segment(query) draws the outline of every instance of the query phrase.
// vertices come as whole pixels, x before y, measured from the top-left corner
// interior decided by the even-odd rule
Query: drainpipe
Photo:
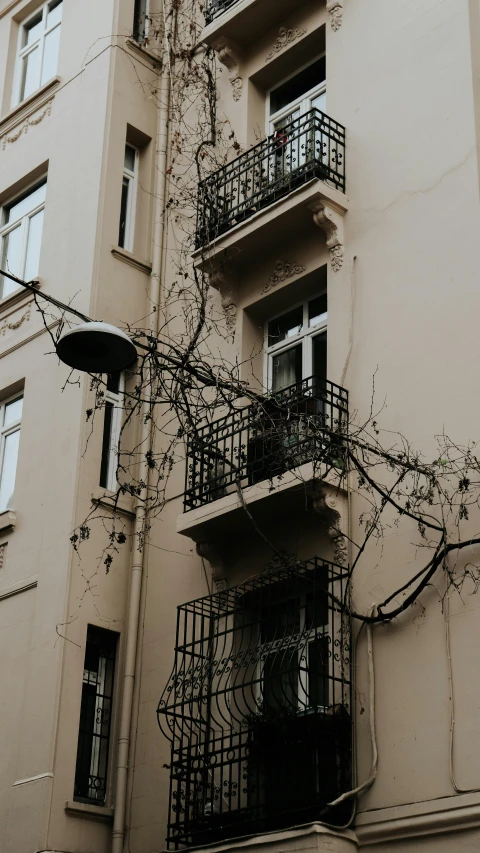
[[[148,532],[148,509],[146,505],[149,483],[150,471],[145,456],[140,464],[139,480],[147,484],[137,503],[133,535],[134,548],[131,568],[130,587],[126,625],[126,642],[122,689],[121,716],[118,741],[113,829],[112,834],[112,853],[123,853],[124,845],[127,790],[129,773],[129,756],[131,737],[133,704],[143,579],[146,561]],[[165,217],[165,206],[167,182],[167,158],[170,93],[170,75],[168,63],[162,69],[159,81],[156,150],[155,201],[153,228],[153,246],[152,271],[148,296],[148,307],[157,309],[151,314],[150,329],[157,336],[159,328],[159,309],[162,271],[164,255]],[[152,450],[154,435],[150,419],[143,416],[139,447]],[[145,402],[143,415],[149,414],[149,406]],[[140,541],[143,547],[137,547]]]

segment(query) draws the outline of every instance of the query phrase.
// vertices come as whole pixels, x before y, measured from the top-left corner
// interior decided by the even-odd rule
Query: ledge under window
[[[114,809],[104,806],[98,806],[91,804],[67,800],[65,803],[65,811],[69,816],[80,817],[101,822],[110,823],[113,821]]]
[[[48,94],[49,98],[52,95],[51,90],[57,88],[60,81],[60,77],[56,76],[48,81],[20,103],[15,105],[9,112],[0,118],[0,133],[6,132],[7,126],[11,122],[13,125],[27,117],[33,111],[34,111],[42,105],[42,97]]]
[[[12,510],[7,510],[0,513],[0,535],[3,535],[7,533],[11,532],[15,529],[16,523],[16,513]]]
[[[139,260],[130,252],[118,246],[112,246],[111,251],[112,255],[119,260],[132,266],[148,275],[151,275],[152,269],[151,263]]]

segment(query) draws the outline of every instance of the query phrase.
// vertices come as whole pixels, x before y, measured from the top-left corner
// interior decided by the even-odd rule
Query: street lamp
[[[123,370],[131,365],[137,357],[136,347],[126,333],[111,324],[98,321],[91,321],[79,325],[64,332],[57,343],[56,348],[58,357],[71,368],[90,373],[110,373]]]

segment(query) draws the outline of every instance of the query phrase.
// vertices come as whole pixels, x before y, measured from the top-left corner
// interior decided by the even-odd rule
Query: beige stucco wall
[[[243,80],[242,97],[236,102],[226,68],[221,75],[219,112],[230,120],[242,149],[264,134],[264,97],[270,86],[325,49],[327,54],[327,112],[347,127],[347,187],[344,264],[334,273],[323,234],[303,201],[277,207],[227,239],[231,254],[226,280],[233,288],[237,325],[233,344],[226,331],[218,347],[230,359],[256,351],[254,365],[244,367],[244,378],[262,375],[262,325],[268,316],[314,292],[327,264],[330,379],[340,383],[351,347],[344,383],[359,420],[369,415],[375,375],[375,399],[384,429],[403,431],[426,455],[434,450],[433,436],[443,429],[460,442],[476,439],[480,410],[477,393],[479,180],[478,3],[465,0],[344,0],[342,27],[333,32],[324,3],[302,2],[292,9],[263,0],[263,29],[238,31],[239,70]],[[61,389],[69,373],[50,354],[52,346],[27,296],[0,306],[0,392],[26,384],[16,493],[16,530],[0,539],[8,543],[0,580],[0,757],[0,852],[7,853],[109,851],[111,840],[110,824],[65,812],[65,801],[72,801],[86,627],[90,622],[120,632],[108,800],[112,804],[131,546],[123,547],[108,576],[98,558],[104,544],[102,524],[95,524],[79,559],[70,546],[71,531],[87,516],[98,488],[102,418],[91,427],[84,417],[93,397],[87,382]],[[0,124],[0,202],[49,165],[40,272],[42,289],[96,317],[123,325],[146,315],[152,249],[157,109],[149,93],[157,75],[154,65],[127,44],[133,6],[132,0],[65,0],[57,83],[33,118],[45,115],[11,142],[25,118],[23,112]],[[379,766],[376,784],[358,800],[358,839],[368,852],[479,849],[480,795],[455,795],[449,775],[449,686],[440,580],[422,595],[421,603],[392,625],[374,629]],[[167,812],[169,748],[157,726],[155,710],[172,665],[177,604],[208,593],[210,580],[187,532],[177,533],[185,471],[179,462],[168,485],[170,501],[151,529],[143,594],[134,719],[133,763],[127,805],[128,843],[131,853],[149,853],[163,849]],[[478,604],[476,596],[452,597],[450,626],[456,714],[455,769],[460,787],[479,788]],[[260,512],[265,532],[281,547],[307,557],[316,552],[331,559],[333,548],[318,517],[294,504],[265,496]],[[380,566],[374,547],[356,576],[355,606],[364,611],[416,570],[411,531],[402,537],[394,532],[386,538]],[[260,570],[270,557],[265,545],[227,511],[212,526],[230,584]],[[110,251],[117,241],[124,139],[141,142],[142,155],[133,266]],[[0,99],[3,117],[9,113],[15,22],[35,4],[0,0]],[[370,771],[365,635],[357,647],[357,741],[359,781]],[[299,264],[305,269],[263,293],[278,260]],[[282,24],[301,33],[266,61]],[[176,228],[170,220],[166,286],[175,275]],[[322,840],[332,850],[354,849],[355,838]],[[222,319],[221,293],[211,289],[211,308]],[[359,504],[353,496],[351,520],[355,539]],[[170,330],[181,329],[182,317],[172,312]],[[121,521],[131,531],[132,517],[126,512]]]

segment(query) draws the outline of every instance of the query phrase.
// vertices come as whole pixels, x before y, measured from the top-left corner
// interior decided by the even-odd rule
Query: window
[[[138,150],[127,143],[125,148],[123,178],[119,230],[118,245],[123,248],[131,252],[133,252],[135,216],[136,198],[138,167]]]
[[[326,103],[326,60],[324,55],[288,79],[270,92],[267,104],[268,108],[268,122],[267,133],[273,133],[315,107],[325,113]]]
[[[139,44],[145,44],[147,40],[148,8],[148,0],[135,0],[134,14],[133,37]]]
[[[21,25],[19,37],[19,47],[17,61],[17,76],[16,103],[20,103],[54,76],[57,70],[62,14],[62,0],[52,0],[46,3]]]
[[[14,201],[4,206],[0,220],[0,256],[2,268],[14,275],[28,281],[34,279],[38,273],[46,189],[46,182],[43,183]],[[0,275],[0,298],[4,298],[17,289],[17,285],[12,281]]]
[[[116,490],[117,482],[118,451],[122,421],[124,382],[123,374],[118,372],[108,375],[106,392],[105,397],[104,424],[100,478],[100,486],[112,491]]]
[[[23,395],[16,396],[0,405],[0,513],[13,508],[13,502],[21,423],[23,403]]]
[[[268,390],[276,392],[300,382],[312,376],[322,380],[326,380],[327,370],[327,294],[326,292],[268,321],[266,329],[266,385]]]
[[[105,803],[112,707],[113,689],[117,636],[114,632],[88,625],[84,667],[74,792],[74,799],[101,804]]]

